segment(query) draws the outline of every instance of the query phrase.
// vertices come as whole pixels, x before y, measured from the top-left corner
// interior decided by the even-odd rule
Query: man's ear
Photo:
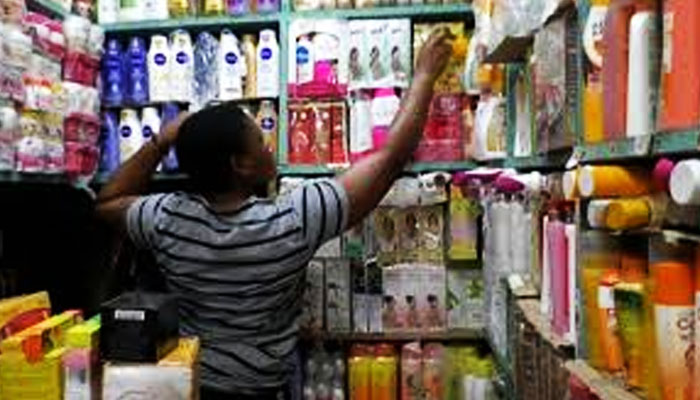
[[[244,154],[239,155],[231,155],[230,160],[232,169],[235,175],[245,178],[247,178],[257,175],[257,170],[255,160],[251,157]]]

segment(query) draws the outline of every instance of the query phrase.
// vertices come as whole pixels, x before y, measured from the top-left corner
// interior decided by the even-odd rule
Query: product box
[[[388,30],[388,20],[366,20],[366,38],[369,55],[366,59],[367,63],[366,68],[369,72],[369,86],[374,87],[379,87],[384,85],[389,82],[390,78],[388,61],[389,57],[385,54],[389,52],[387,40]]]
[[[64,382],[64,399],[95,400],[99,398],[101,383],[101,365],[99,361],[99,342],[100,316],[98,315],[83,323],[70,328],[66,334],[66,351],[63,356]]]
[[[348,145],[348,127],[346,115],[347,113],[346,103],[343,102],[339,103],[331,103],[331,157],[330,162],[332,165],[347,166],[349,162]]]
[[[438,265],[422,264],[414,268],[414,274],[418,277],[417,302],[419,317],[418,328],[430,331],[437,331],[446,329],[446,270],[444,266]]]
[[[348,66],[347,62],[349,41],[350,36],[348,22],[344,20],[322,19],[294,19],[291,24],[289,30],[288,77],[289,75],[288,90],[291,98],[342,98],[347,94],[348,84]],[[312,62],[313,73],[313,80],[309,82],[299,82],[297,75],[299,63]]]
[[[369,73],[368,64],[369,54],[367,34],[367,22],[364,20],[352,20],[348,23],[349,37],[349,53],[348,58],[349,90],[355,90],[369,87]]]
[[[0,345],[0,350],[3,355],[11,353],[20,354],[24,356],[28,362],[38,362],[51,351],[64,347],[65,334],[67,330],[78,323],[82,322],[82,313],[77,310],[71,310],[55,316],[34,325],[27,329],[4,340]]]
[[[419,207],[408,207],[410,208],[397,209],[398,218],[399,224],[398,223],[399,240],[398,261],[406,261],[404,262],[417,261],[421,243],[421,233],[419,229]]]
[[[352,286],[350,266],[348,260],[338,259],[329,259],[325,261],[326,271],[326,327],[329,332],[349,332],[351,329],[351,290]]]
[[[424,128],[423,137],[414,155],[416,161],[426,162],[447,161],[458,161],[464,159],[464,139],[462,115],[462,94],[437,94],[433,99],[430,106],[428,119]]]
[[[461,81],[461,77],[464,71],[465,57],[453,54],[449,61],[442,75],[437,80],[434,87],[436,94],[457,94],[465,92]],[[442,27],[446,27],[457,37],[462,37],[466,36],[463,22],[442,22],[438,23],[419,23],[413,25],[413,50],[414,64],[416,63],[420,50],[435,29]]]
[[[367,284],[367,303],[369,326],[369,332],[383,332],[383,311],[384,297],[383,274],[382,268],[374,261],[369,261],[366,266]]]
[[[378,262],[382,265],[393,264],[400,248],[399,243],[399,232],[401,228],[399,216],[398,212],[392,208],[388,207],[379,207],[372,213],[372,229],[377,247],[377,254]]]
[[[310,261],[307,267],[306,278],[306,286],[303,299],[302,308],[302,314],[300,324],[303,328],[312,331],[320,331],[324,325],[324,292],[325,288],[324,284],[325,266],[323,260],[315,259]]]
[[[360,261],[352,262],[352,292],[353,332],[369,332],[369,297],[367,277],[367,267]]]
[[[62,387],[63,379],[61,362],[66,349],[61,347],[47,353],[42,359],[35,362],[29,362],[21,352],[13,352],[5,353],[0,356],[0,397],[4,400],[26,400],[31,399],[54,400],[63,400],[63,394]]]
[[[347,163],[346,143],[347,139],[346,132],[346,119],[344,105],[336,102],[314,102],[316,103],[293,104],[289,106],[289,149],[288,160],[289,164],[332,165],[343,165]]]
[[[48,318],[50,314],[51,305],[50,304],[48,292],[39,292],[34,294],[16,297],[0,300],[0,341],[6,338],[22,331]]]
[[[537,151],[544,152],[569,147],[575,144],[576,132],[575,116],[578,112],[578,60],[576,54],[570,50],[577,48],[580,38],[577,27],[577,16],[574,11],[570,11],[550,22],[535,34],[533,49],[534,57],[536,61],[534,69],[534,86],[535,124],[537,135]]]
[[[200,343],[198,338],[180,338],[175,348],[156,364],[127,364],[123,365],[108,363],[104,366],[103,395],[103,400],[116,400],[128,398],[136,393],[145,398],[199,400],[199,369]]]
[[[409,19],[396,19],[394,20],[389,20],[387,29],[388,37],[388,50],[384,55],[389,59],[385,62],[388,66],[391,86],[403,88],[408,88],[410,77],[412,76],[411,47],[411,27]]]
[[[382,270],[382,278],[384,293],[382,309],[382,327],[384,332],[393,332],[405,330],[408,323],[409,306],[411,309],[411,320],[417,322],[417,307],[415,303],[415,294],[408,294],[407,289],[404,285],[404,277],[402,265],[394,265],[396,266],[384,267]]]
[[[483,329],[485,325],[484,283],[481,270],[475,269],[467,269],[455,268],[447,270],[447,326],[451,329]]]
[[[445,229],[444,218],[444,209],[442,205],[435,205],[431,206],[425,206],[417,208],[418,225],[420,234],[419,243],[418,256],[419,260],[427,262],[440,262],[444,261],[444,245],[445,241],[444,236]]]
[[[127,292],[114,299],[102,304],[101,313],[100,347],[102,359],[108,361],[141,362],[156,362],[176,347],[179,330],[179,319],[177,302],[175,297],[163,294],[140,292]]]

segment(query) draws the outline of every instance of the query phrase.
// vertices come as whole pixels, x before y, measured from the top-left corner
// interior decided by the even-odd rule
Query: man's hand
[[[160,151],[164,154],[175,144],[181,126],[184,122],[191,114],[188,112],[181,112],[176,118],[172,120],[162,127],[160,132],[157,138],[157,143]]]
[[[430,36],[419,52],[416,65],[415,77],[420,78],[424,77],[434,81],[444,70],[452,54],[452,47],[451,42],[455,36],[446,28],[439,28],[432,32]]]

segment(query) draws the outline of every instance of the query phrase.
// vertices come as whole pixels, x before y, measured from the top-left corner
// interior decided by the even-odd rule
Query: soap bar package
[[[310,261],[307,267],[306,280],[306,287],[304,292],[301,321],[300,324],[302,328],[313,332],[323,329],[324,317],[324,261],[315,259]]]
[[[462,328],[471,329],[483,329],[485,325],[484,314],[484,287],[482,274],[480,270],[476,269],[468,269],[456,268],[447,270],[447,326],[451,329],[458,329]]]
[[[326,261],[326,327],[329,332],[349,332],[351,329],[351,272],[348,260],[338,259],[330,259]]]
[[[199,364],[200,344],[198,338],[181,338],[173,351],[156,364],[126,364],[122,365],[109,363],[104,366],[103,400],[117,400],[135,397],[141,398],[171,400],[169,399],[199,400]]]
[[[101,314],[102,326],[100,340],[101,357],[107,361],[142,362],[155,362],[174,349],[177,344],[179,325],[177,301],[175,297],[163,294],[136,292],[129,292],[101,305]]]
[[[75,325],[82,322],[82,313],[77,310],[70,310],[58,315],[54,316],[28,328],[19,333],[8,338],[0,344],[0,351],[4,356],[10,353],[17,354],[21,354],[29,362],[37,362],[41,360],[51,351],[64,347],[65,335],[66,331]]]
[[[34,294],[15,297],[1,300],[0,303],[0,341],[44,320],[48,318],[51,306],[47,292],[39,292]]]

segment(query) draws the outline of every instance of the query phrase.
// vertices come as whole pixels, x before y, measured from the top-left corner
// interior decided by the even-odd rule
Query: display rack
[[[485,339],[485,332],[481,329],[455,329],[441,332],[402,332],[380,333],[340,332],[324,332],[318,336],[308,335],[304,335],[305,339],[310,341],[317,340],[329,342],[385,342],[440,341],[448,342],[463,341],[480,341]]]
[[[565,366],[568,371],[582,381],[591,391],[604,400],[639,400],[644,397],[626,388],[621,380],[598,371],[582,360],[572,360],[565,363]]]

